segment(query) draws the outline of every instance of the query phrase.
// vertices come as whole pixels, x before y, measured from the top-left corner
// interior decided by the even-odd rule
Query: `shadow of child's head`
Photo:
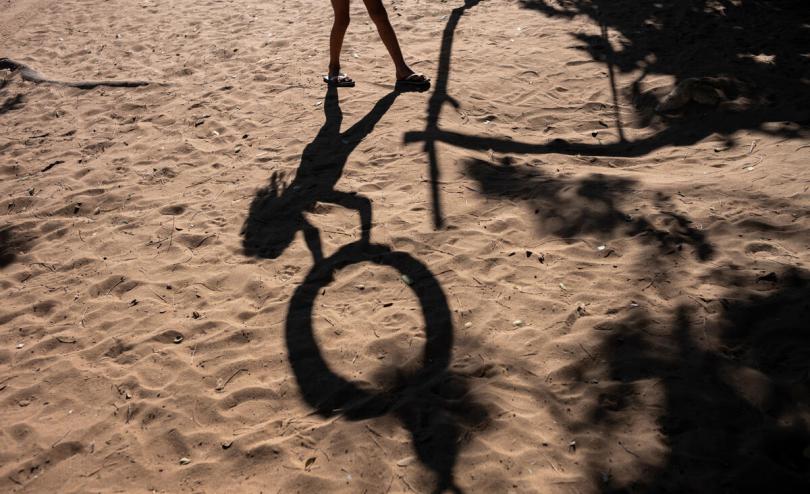
[[[242,229],[244,255],[272,259],[278,258],[291,243],[297,231],[301,229],[303,221],[301,206],[295,196],[295,186],[289,187],[285,186],[282,175],[274,171],[267,185],[258,191],[251,204],[248,217]]]

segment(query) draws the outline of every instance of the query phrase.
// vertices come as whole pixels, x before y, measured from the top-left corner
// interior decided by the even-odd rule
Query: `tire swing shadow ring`
[[[314,266],[292,296],[286,326],[286,339],[291,365],[305,401],[322,416],[329,417],[340,413],[350,420],[361,420],[380,416],[389,412],[396,402],[400,393],[384,392],[373,392],[362,388],[334,372],[327,364],[315,339],[312,321],[313,306],[318,295],[333,279],[337,271],[352,264],[367,262],[394,268],[402,275],[407,275],[413,282],[409,285],[419,300],[425,322],[426,341],[422,359],[423,365],[410,382],[427,383],[445,373],[450,362],[453,340],[452,320],[446,298],[440,284],[426,266],[407,253],[392,251],[388,246],[358,242],[343,247],[333,255]]]

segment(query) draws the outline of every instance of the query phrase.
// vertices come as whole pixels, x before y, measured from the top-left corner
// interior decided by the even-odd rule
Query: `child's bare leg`
[[[330,36],[330,58],[328,75],[331,77],[340,74],[340,58],[344,37],[350,22],[349,5],[349,0],[331,0],[332,5],[334,12],[334,21]]]
[[[414,71],[409,67],[405,61],[393,27],[390,22],[385,8],[381,0],[363,0],[365,5],[372,20],[376,25],[378,32],[392,59],[395,66],[397,79],[404,79],[414,74]]]

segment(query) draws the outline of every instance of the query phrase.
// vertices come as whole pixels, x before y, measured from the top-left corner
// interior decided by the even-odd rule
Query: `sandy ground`
[[[361,2],[355,0],[343,65],[358,87],[328,95],[322,82],[331,12],[325,0],[257,1],[0,0],[0,55],[25,63],[55,80],[148,79],[149,87],[82,89],[28,82],[0,70],[0,492],[426,492],[457,489],[466,492],[806,492],[810,483],[810,218],[810,182],[808,13],[796,2],[740,2],[516,1],[402,0],[386,2],[413,67],[434,78],[431,92],[392,94],[393,69]],[[689,77],[737,77],[714,105],[693,103],[665,116],[652,109],[677,83]],[[370,230],[361,228],[361,213],[374,212]]]

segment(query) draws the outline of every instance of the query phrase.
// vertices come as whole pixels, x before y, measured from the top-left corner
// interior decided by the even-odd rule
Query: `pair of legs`
[[[406,64],[393,27],[390,22],[385,8],[380,0],[363,0],[370,17],[376,26],[379,34],[393,61],[395,68],[397,80],[404,80],[415,75],[414,71]],[[330,50],[329,77],[340,75],[340,56],[344,37],[350,22],[349,4],[351,0],[331,0],[334,13],[334,22],[330,37]],[[428,80],[421,75],[422,80]]]

